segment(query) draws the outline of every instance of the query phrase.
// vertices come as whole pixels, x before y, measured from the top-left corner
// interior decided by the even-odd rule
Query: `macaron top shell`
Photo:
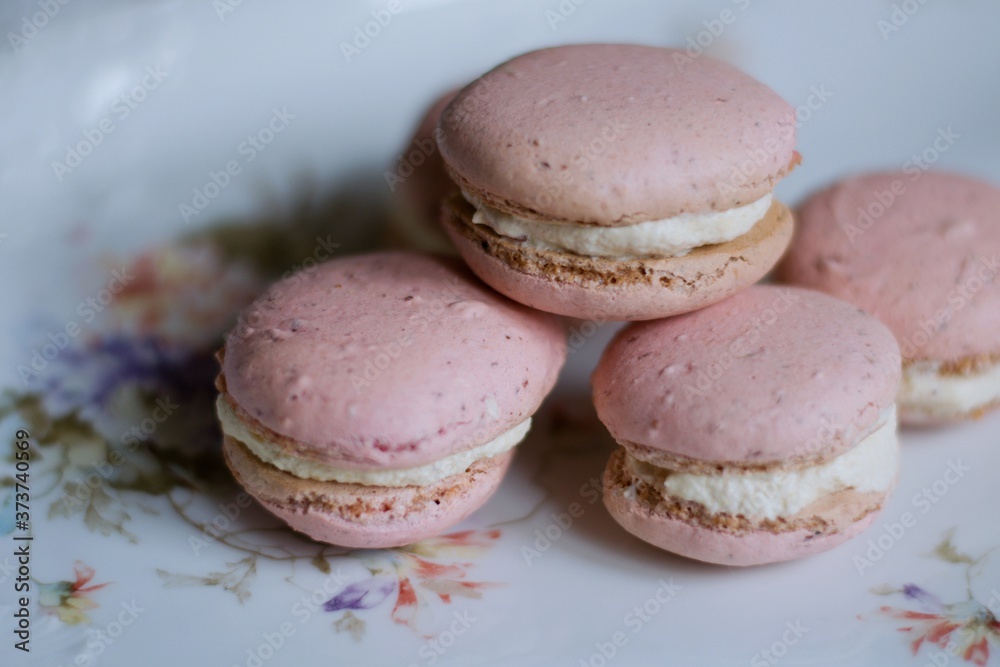
[[[579,222],[609,226],[663,219],[687,212],[729,209],[755,201],[769,192],[795,159],[795,111],[771,89],[729,65],[707,57],[692,59],[682,51],[649,46],[614,44],[585,44],[555,47],[527,53],[502,64],[462,90],[442,115],[439,142],[444,160],[456,181],[491,205],[517,215],[555,222]]]
[[[780,269],[781,279],[818,289],[848,301],[876,316],[896,334],[905,359],[949,361],[1000,353],[1000,214],[1000,189],[971,177],[938,172],[911,173],[907,172],[865,174],[844,181],[812,196],[801,208],[792,249]]]
[[[710,307],[673,318],[633,324],[620,332],[606,350],[593,375],[594,400],[599,416],[619,443],[643,446],[698,461],[762,465],[799,459],[826,459],[848,449],[872,430],[895,399],[901,373],[898,348],[893,336],[881,323],[848,304],[817,292],[787,287],[755,286]]]
[[[460,450],[483,444],[531,416],[553,385],[565,357],[565,335],[558,319],[507,300],[486,287],[456,260],[401,252],[365,255],[334,260],[276,283],[242,314],[236,330],[227,337],[222,366],[227,397],[248,416],[283,437],[292,439],[300,455],[341,467],[358,469],[423,465]]]
[[[435,222],[440,219],[441,200],[456,187],[447,174],[437,146],[437,129],[439,120],[443,110],[456,94],[458,90],[450,90],[437,99],[422,118],[410,142],[398,162],[395,175],[402,179],[398,182],[394,180],[390,183],[400,197],[406,198],[412,205],[417,207],[424,219]]]

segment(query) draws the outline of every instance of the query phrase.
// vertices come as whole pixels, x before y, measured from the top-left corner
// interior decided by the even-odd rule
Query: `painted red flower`
[[[75,581],[59,581],[52,583],[39,583],[39,606],[47,613],[54,614],[62,621],[69,624],[89,623],[90,619],[85,612],[98,606],[96,602],[89,598],[88,594],[105,587],[107,583],[88,585],[95,575],[95,570],[77,560],[74,567]]]
[[[502,585],[493,582],[471,581],[467,577],[474,564],[473,559],[485,552],[500,537],[501,531],[494,529],[486,531],[462,531],[440,536],[394,550],[367,554],[363,558],[373,576],[368,579],[348,585],[324,605],[326,611],[368,609],[377,606],[396,592],[395,600],[390,616],[394,622],[404,625],[421,634],[420,625],[421,611],[429,607],[431,603],[450,604],[454,597],[477,599],[482,597],[482,590]]]
[[[887,606],[880,607],[881,612],[906,623],[897,629],[911,637],[910,649],[916,656],[925,643],[936,646],[954,656],[980,667],[984,667],[989,662],[991,642],[1000,644],[1000,622],[989,609],[974,600],[944,605],[937,597],[915,585],[909,584],[897,591],[916,601],[928,611],[918,611]]]

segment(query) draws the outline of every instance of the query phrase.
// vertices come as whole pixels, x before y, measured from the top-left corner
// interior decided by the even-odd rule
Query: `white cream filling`
[[[900,453],[896,432],[896,412],[893,406],[882,425],[851,449],[828,461],[804,469],[773,472],[743,472],[735,470],[715,475],[692,474],[669,471],[629,457],[628,462],[633,474],[651,484],[660,484],[667,494],[703,505],[709,512],[739,514],[756,519],[775,519],[781,516],[792,516],[826,495],[849,488],[862,492],[886,492],[891,488],[898,472]]]
[[[523,439],[530,428],[531,422],[529,418],[484,444],[443,458],[428,464],[408,468],[373,470],[347,470],[323,463],[290,456],[273,443],[263,440],[249,430],[232,409],[226,400],[221,395],[217,401],[217,411],[223,432],[228,436],[240,441],[261,460],[297,477],[307,479],[379,486],[424,486],[432,484],[451,475],[463,472],[473,463],[479,460],[496,456],[511,449]]]
[[[904,409],[921,413],[932,417],[947,418],[961,416],[980,408],[985,407],[1000,400],[1000,364],[995,364],[984,371],[970,375],[940,374],[940,364],[936,362],[913,362],[904,364],[898,402]]]
[[[473,223],[488,226],[500,235],[519,240],[530,247],[572,253],[583,256],[625,259],[656,257],[662,258],[683,256],[693,248],[730,241],[746,233],[765,216],[772,203],[771,192],[749,204],[728,210],[687,213],[664,219],[648,221],[617,227],[606,227],[590,225],[546,223],[508,214],[485,204],[473,195],[463,192],[465,199],[478,209],[473,217]]]

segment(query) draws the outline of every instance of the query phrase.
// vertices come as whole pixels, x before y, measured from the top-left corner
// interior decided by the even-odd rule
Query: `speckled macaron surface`
[[[442,113],[438,136],[442,159],[460,194],[447,199],[442,216],[445,228],[464,260],[488,284],[511,298],[536,308],[586,320],[646,320],[678,315],[726,298],[762,278],[779,259],[792,234],[792,215],[772,194],[773,187],[797,162],[794,110],[767,86],[732,67],[707,57],[695,59],[673,49],[625,44],[583,44],[544,49],[513,58],[462,89]]]
[[[678,456],[708,462],[766,464],[798,458],[824,458],[850,447],[878,421],[881,413],[892,406],[900,377],[898,349],[890,332],[878,321],[845,302],[809,290],[787,287],[757,286],[708,308],[667,320],[636,324],[620,332],[606,351],[593,375],[594,397],[599,416],[618,441],[637,444]],[[819,445],[816,435],[831,430]]]
[[[841,181],[810,197],[800,209],[800,225],[786,258],[779,267],[778,277],[783,281],[820,290],[850,302],[882,320],[897,337],[905,363],[904,388],[911,384],[906,377],[923,369],[925,377],[912,380],[930,385],[923,406],[900,400],[906,422],[964,416],[1000,403],[1000,230],[1000,188],[962,175],[930,171],[863,174]],[[965,379],[982,385],[982,404],[959,405]],[[958,403],[950,410],[944,405],[934,406],[936,392],[941,397],[951,392]],[[992,394],[986,385],[992,372]]]
[[[222,369],[229,399],[245,414],[293,444],[301,456],[346,467],[405,467],[423,464],[493,438],[529,417],[552,387],[564,358],[564,334],[558,320],[505,299],[478,281],[458,261],[408,253],[381,253],[335,260],[276,284],[244,312],[236,330],[227,337]]]
[[[611,513],[626,529],[649,542],[698,560],[735,565],[750,565],[794,558],[835,546],[871,522],[894,484],[898,465],[894,403],[900,379],[899,351],[893,335],[884,325],[849,304],[820,293],[797,288],[758,285],[724,301],[695,312],[665,320],[636,323],[622,329],[606,350],[591,379],[597,413],[621,447],[611,459],[605,478],[605,499]]]
[[[400,251],[336,259],[276,283],[242,314],[221,355],[219,414],[226,437],[226,460],[250,493],[293,526],[317,538],[349,546],[393,546],[431,535],[463,518],[487,499],[500,482],[514,444],[524,436],[529,419],[554,384],[565,355],[564,331],[556,318],[509,301],[483,285],[457,260]]]
[[[782,279],[826,292],[852,303],[881,319],[897,336],[904,358],[948,361],[1000,352],[1000,281],[996,280],[1000,265],[1000,189],[969,177],[930,171],[918,176],[902,172],[864,175],[842,181],[812,196],[800,209],[799,226],[791,249],[780,269]],[[935,323],[930,337],[920,327],[926,322]]]
[[[794,160],[795,110],[768,87],[730,66],[708,57],[691,60],[683,51],[630,44],[582,44],[545,49],[522,55],[504,63],[463,89],[441,117],[441,153],[457,182],[502,209],[543,220],[602,225],[616,225],[667,218],[685,212],[729,209],[755,200],[769,192]]]

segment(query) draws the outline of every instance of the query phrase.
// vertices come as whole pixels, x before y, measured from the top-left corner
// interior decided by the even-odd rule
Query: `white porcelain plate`
[[[520,51],[548,44],[602,40],[672,44],[730,60],[772,86],[798,108],[801,165],[778,190],[793,205],[811,190],[853,170],[951,168],[1000,182],[999,7],[991,2],[844,1],[839,3],[526,1],[160,2],[67,3],[16,0],[1,10],[0,87],[4,92],[0,171],[0,268],[4,284],[0,333],[0,438],[11,443],[0,494],[2,664],[59,665],[692,665],[697,664],[1000,665],[1000,495],[1000,415],[946,429],[906,433],[900,486],[875,527],[837,550],[802,561],[747,570],[711,567],[664,554],[619,530],[599,501],[597,481],[612,444],[587,407],[587,376],[611,330],[580,331],[563,378],[494,500],[449,534],[405,549],[351,552],[302,540],[245,498],[220,464],[212,410],[213,350],[239,308],[284,270],[375,245],[389,193],[383,174],[432,97]],[[28,613],[30,654],[16,649],[19,614]],[[20,450],[31,456],[27,471],[16,467]],[[16,550],[28,547],[24,577]]]

